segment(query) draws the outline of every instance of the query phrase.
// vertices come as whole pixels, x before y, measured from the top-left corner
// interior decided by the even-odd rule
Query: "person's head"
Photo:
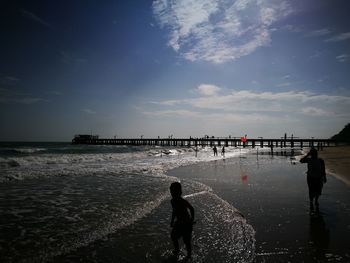
[[[182,193],[181,184],[179,182],[175,182],[171,184],[170,188],[170,192],[173,198],[174,197],[180,197]]]
[[[312,158],[318,158],[318,153],[316,149],[315,148],[311,148],[309,152]]]

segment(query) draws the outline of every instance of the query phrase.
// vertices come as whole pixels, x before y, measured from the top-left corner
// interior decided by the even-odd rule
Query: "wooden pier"
[[[221,147],[251,147],[253,148],[258,147],[262,148],[266,147],[271,148],[294,148],[315,147],[320,148],[324,147],[337,146],[337,141],[329,139],[318,139],[312,138],[308,139],[292,138],[269,139],[265,138],[250,139],[248,138],[244,139],[235,137],[231,138],[173,138],[120,138],[108,139],[98,138],[98,136],[78,135],[72,141],[73,144],[107,145],[120,145],[143,146],[162,146],[185,147],[207,147],[205,146],[214,147],[214,146]]]

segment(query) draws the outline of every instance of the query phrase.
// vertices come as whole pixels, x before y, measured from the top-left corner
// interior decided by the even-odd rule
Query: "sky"
[[[70,141],[75,134],[96,134],[104,138],[167,137],[171,135],[175,138],[212,136],[235,137],[246,135],[250,138],[279,138],[285,134],[303,138],[328,138],[340,131],[350,120],[350,4],[348,0],[268,0],[135,0],[131,1],[113,0],[91,0],[33,1],[0,0],[0,141]]]

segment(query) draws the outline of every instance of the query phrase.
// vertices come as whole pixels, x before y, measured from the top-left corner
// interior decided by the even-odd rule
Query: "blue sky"
[[[0,2],[0,24],[1,30],[0,55],[0,140],[69,141],[75,134],[92,132],[103,137],[151,137],[164,136],[185,137],[218,136],[281,137],[285,132],[294,136],[328,138],[343,128],[350,121],[350,21],[349,17],[350,3],[345,0],[300,0],[292,1],[230,0],[84,1],[5,1]]]

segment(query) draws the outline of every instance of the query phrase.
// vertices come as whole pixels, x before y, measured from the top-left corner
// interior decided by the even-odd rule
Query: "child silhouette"
[[[172,210],[171,227],[173,228],[171,232],[171,238],[174,245],[174,250],[173,252],[176,256],[179,252],[179,244],[178,239],[182,237],[186,247],[187,253],[187,257],[191,257],[192,248],[191,245],[192,227],[194,223],[194,209],[190,203],[186,200],[181,197],[182,193],[181,184],[178,182],[173,182],[170,187],[170,192],[172,196],[171,204],[172,206]],[[191,213],[189,215],[188,209]]]

